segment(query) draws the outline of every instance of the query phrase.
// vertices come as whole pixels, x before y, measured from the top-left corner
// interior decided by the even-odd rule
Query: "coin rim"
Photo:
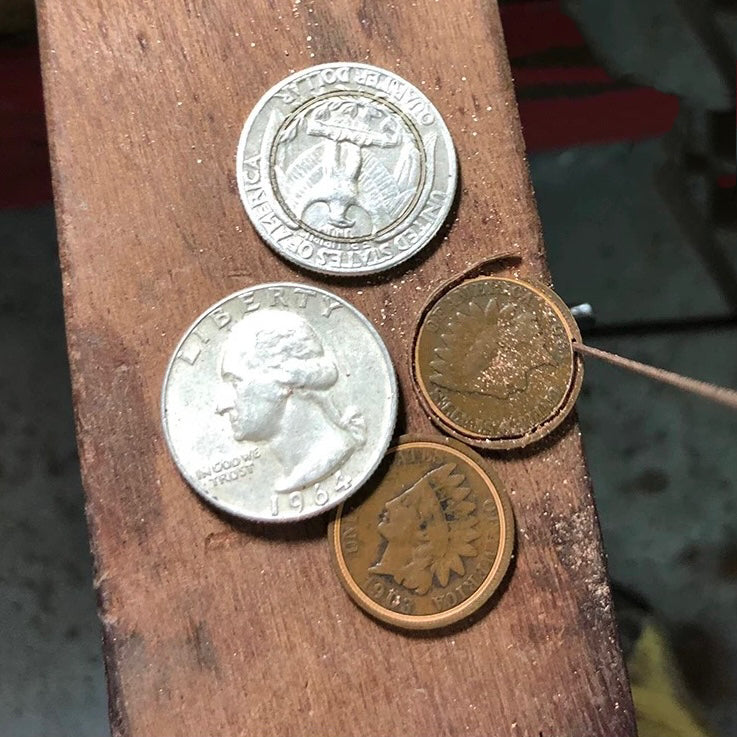
[[[494,450],[504,450],[527,447],[550,434],[569,416],[579,395],[583,380],[584,366],[582,357],[573,350],[573,343],[582,341],[579,327],[562,299],[549,287],[535,279],[492,275],[484,275],[443,286],[433,295],[421,311],[414,334],[410,370],[413,386],[423,408],[433,423],[454,437],[478,448]],[[473,282],[494,280],[511,282],[525,287],[545,300],[558,316],[571,342],[570,348],[573,367],[566,391],[556,410],[547,418],[523,435],[510,437],[489,437],[464,428],[450,420],[431,399],[421,374],[418,354],[420,334],[425,324],[426,317],[439,301],[455,289]]]
[[[460,457],[477,471],[490,490],[499,510],[500,534],[496,557],[489,574],[469,598],[445,611],[429,615],[410,615],[398,613],[381,606],[362,591],[347,567],[340,542],[340,533],[344,502],[339,505],[329,527],[328,536],[332,563],[339,579],[352,600],[363,610],[380,621],[399,627],[412,630],[425,630],[441,628],[465,619],[480,609],[492,596],[504,579],[511,561],[516,537],[515,519],[510,499],[497,475],[488,466],[485,460],[475,451],[454,439],[436,436],[410,434],[401,436],[396,444],[387,449],[385,456],[408,447],[433,447]]]
[[[240,199],[249,221],[264,242],[278,255],[298,266],[320,274],[346,277],[371,275],[386,271],[407,261],[425,248],[433,239],[446,221],[456,196],[458,175],[458,160],[453,140],[445,120],[430,99],[410,81],[391,71],[374,65],[350,61],[325,63],[306,67],[287,76],[269,88],[257,102],[248,116],[241,132],[236,152],[236,177]],[[343,66],[366,69],[386,74],[410,86],[428,105],[430,110],[436,117],[440,135],[444,138],[448,152],[447,199],[440,211],[436,225],[420,245],[403,253],[401,257],[381,265],[348,270],[340,270],[315,265],[296,256],[280,248],[270,240],[270,235],[257,219],[252,217],[246,198],[246,182],[240,166],[246,146],[248,135],[255,120],[272,96],[290,82],[312,71]]]
[[[209,504],[230,515],[250,521],[279,524],[296,522],[318,516],[336,507],[358,491],[371,477],[383,459],[394,435],[398,411],[398,385],[396,371],[390,354],[383,339],[366,315],[341,296],[320,287],[292,282],[268,282],[254,285],[234,292],[214,303],[199,315],[184,332],[170,357],[164,376],[160,398],[161,422],[165,441],[170,454],[180,474],[195,493]],[[361,479],[348,494],[331,501],[309,513],[290,517],[261,517],[247,514],[218,499],[214,499],[205,491],[198,488],[195,481],[188,473],[176,452],[168,430],[168,415],[166,407],[166,395],[173,366],[184,343],[197,326],[216,309],[242,294],[266,288],[284,288],[311,289],[340,302],[356,315],[367,328],[376,341],[387,366],[389,375],[390,423],[384,436],[378,445],[375,459]]]

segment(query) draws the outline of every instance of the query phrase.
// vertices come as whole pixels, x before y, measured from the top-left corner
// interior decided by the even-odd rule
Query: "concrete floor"
[[[589,358],[578,408],[612,580],[642,596],[670,631],[687,682],[704,707],[710,722],[719,735],[737,735],[737,448],[737,414]],[[568,303],[591,301],[601,324],[728,314],[728,308],[653,188],[652,175],[660,160],[660,144],[649,142],[568,151],[534,158],[532,169],[556,289]],[[588,340],[591,345],[714,383],[737,388],[737,328]],[[737,256],[737,241],[727,245]]]
[[[92,576],[76,450],[64,334],[53,212],[50,207],[34,210],[0,212],[0,239],[3,267],[0,271],[0,333],[3,337],[0,370],[0,576],[4,593],[0,600],[0,734],[9,737],[91,737],[107,734],[104,674],[101,661],[99,627],[91,583]]]
[[[0,275],[0,333],[4,339],[0,368],[0,538],[3,542],[0,570],[5,596],[0,599],[0,652],[0,734],[16,737],[91,737],[107,733],[104,679],[76,454],[64,339],[52,209],[0,212],[3,269]],[[737,735],[737,496],[735,490],[737,419],[734,414],[590,360],[579,408],[612,578],[645,598],[671,631],[688,680],[720,736]],[[727,313],[725,305],[654,191],[651,176],[660,156],[657,142],[573,150],[534,157],[532,170],[557,290],[568,303],[591,301],[602,324]],[[592,344],[714,382],[737,387],[737,343],[734,330],[590,340]]]

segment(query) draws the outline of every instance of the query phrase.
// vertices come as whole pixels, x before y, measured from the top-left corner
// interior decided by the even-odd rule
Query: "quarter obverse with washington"
[[[340,297],[319,288],[287,283],[262,284],[233,294],[209,308],[187,331],[177,347],[167,369],[162,395],[162,416],[166,441],[179,470],[197,493],[223,511],[255,521],[287,521],[312,517],[344,501],[368,479],[383,457],[393,433],[397,409],[397,385],[391,360],[382,340],[365,316]]]
[[[265,94],[246,121],[237,151],[237,180],[245,210],[259,233],[275,251],[297,264],[321,273],[345,275],[376,273],[407,260],[431,240],[447,216],[456,188],[457,162],[450,134],[437,110],[422,92],[394,73],[372,66],[354,63],[334,63],[310,67],[288,77]]]

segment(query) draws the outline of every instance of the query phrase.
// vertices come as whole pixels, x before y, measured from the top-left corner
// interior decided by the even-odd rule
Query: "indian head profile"
[[[277,492],[289,492],[305,488],[331,475],[365,442],[365,422],[359,412],[350,406],[341,414],[333,404],[330,394],[339,377],[338,367],[308,322],[300,316],[286,311],[264,309],[247,315],[232,328],[223,348],[220,364],[222,384],[216,412],[229,418],[235,440],[266,443],[285,473],[273,483]]]
[[[445,331],[430,363],[433,370],[429,381],[453,392],[493,397],[506,400],[527,390],[537,370],[548,367],[555,368],[558,361],[544,339],[546,334],[535,313],[512,302],[503,302],[491,297],[485,305],[472,300],[456,312]]]
[[[470,491],[464,476],[453,463],[448,463],[427,473],[396,497],[384,504],[378,530],[387,543],[379,561],[369,569],[373,573],[391,576],[395,581],[419,595],[427,594],[436,579],[441,588],[449,584],[451,570],[462,577],[465,572],[464,558],[477,556],[478,552],[474,542],[480,537],[475,502],[468,499]]]

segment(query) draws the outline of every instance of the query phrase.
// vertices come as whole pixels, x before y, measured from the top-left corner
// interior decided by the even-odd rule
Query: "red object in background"
[[[578,145],[611,143],[624,140],[634,141],[662,135],[672,128],[678,112],[678,99],[650,88],[637,87],[628,89],[614,89],[586,97],[554,98],[535,100],[519,100],[520,117],[527,149],[532,152],[549,149],[569,148]]]
[[[49,202],[52,198],[51,181],[42,92],[38,48],[34,42],[26,45],[10,45],[0,46],[0,208],[27,207]]]
[[[556,0],[525,0],[517,2],[501,2],[499,8],[508,54],[511,59],[538,55],[551,49],[574,48],[586,45],[575,23],[562,12]]]
[[[604,70],[592,62],[584,41],[573,21],[563,14],[555,0],[526,0],[499,5],[517,93],[524,136],[529,151],[565,148],[577,145],[606,143],[623,140],[637,140],[662,134],[671,128],[678,110],[678,98],[647,88],[624,85],[610,78]],[[51,201],[51,187],[37,45],[0,47],[0,208],[33,206]]]
[[[575,23],[563,13],[556,0],[528,0],[500,5],[500,13],[517,94],[524,137],[529,151],[564,148],[585,144],[598,144],[660,136],[672,127],[678,112],[678,98],[653,89],[623,84],[610,77],[605,70],[595,64]]]

